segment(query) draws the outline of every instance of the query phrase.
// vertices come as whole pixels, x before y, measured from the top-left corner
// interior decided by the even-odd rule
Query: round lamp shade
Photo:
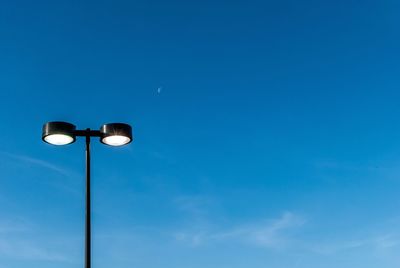
[[[105,144],[107,145],[114,146],[120,146],[125,145],[131,142],[132,140],[132,129],[130,125],[122,123],[109,123],[111,124],[106,124],[101,127],[100,130],[100,141]]]
[[[49,122],[43,125],[42,136],[43,141],[53,145],[64,145],[72,143],[75,141],[75,132],[76,128],[75,125],[65,122]]]

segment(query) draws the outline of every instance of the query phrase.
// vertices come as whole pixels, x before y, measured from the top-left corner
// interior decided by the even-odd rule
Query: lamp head
[[[75,125],[66,122],[62,122],[56,121],[54,122],[49,122],[43,125],[42,136],[42,140],[50,144],[55,145],[66,145],[74,142],[75,140],[75,132],[76,128]]]
[[[122,146],[127,144],[131,142],[133,138],[132,137],[132,129],[130,125],[122,123],[112,123],[108,124],[104,124],[100,129],[100,141],[104,144],[112,146]]]

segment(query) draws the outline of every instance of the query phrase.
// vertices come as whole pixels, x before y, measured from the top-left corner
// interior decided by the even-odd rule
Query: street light
[[[92,130],[88,128],[84,130],[77,130],[75,125],[65,122],[49,122],[43,125],[42,134],[42,140],[53,145],[66,145],[75,142],[76,138],[77,137],[81,136],[86,138],[86,200],[85,223],[85,268],[91,268],[91,200],[90,196],[91,192],[90,187],[90,137],[99,137],[101,143],[112,146],[122,146],[132,142],[132,129],[130,125],[122,123],[115,123],[105,124],[98,130]]]

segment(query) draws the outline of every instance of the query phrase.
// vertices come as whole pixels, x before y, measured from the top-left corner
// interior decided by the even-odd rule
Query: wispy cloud
[[[336,239],[332,241],[326,242],[320,242],[310,243],[308,247],[309,250],[315,253],[323,255],[329,255],[338,254],[342,252],[352,250],[356,250],[362,248],[366,248],[372,251],[381,252],[400,246],[400,236],[395,234],[391,234],[387,233],[387,234],[376,235],[366,234],[364,238],[348,238]]]
[[[318,242],[310,243],[306,248],[315,253],[322,255],[330,255],[342,252],[342,251],[346,251],[363,247],[372,241],[365,239],[341,239],[336,241],[322,242]]]
[[[174,237],[179,241],[190,243],[192,246],[196,246],[211,242],[232,241],[256,245],[262,247],[273,249],[282,249],[290,246],[292,240],[291,231],[304,225],[306,221],[304,218],[291,212],[285,212],[280,217],[273,219],[269,219],[261,221],[255,224],[247,224],[235,226],[226,230],[212,231],[205,229],[187,232],[177,232]]]
[[[314,240],[312,234],[308,228],[303,229],[308,222],[305,216],[289,211],[282,213],[279,217],[231,226],[220,225],[204,212],[209,204],[204,201],[208,199],[201,198],[185,197],[179,199],[180,209],[188,212],[194,216],[192,221],[193,225],[189,225],[186,229],[174,232],[174,239],[179,242],[184,243],[192,247],[206,246],[210,244],[223,243],[230,243],[255,246],[267,249],[276,250],[288,250],[292,252],[297,252],[302,254],[306,252],[321,255],[332,255],[355,250],[362,249],[379,254],[400,247],[400,233],[395,230],[391,232],[386,229],[380,232],[369,230],[360,233],[346,236],[340,233],[332,237],[331,234],[318,234],[319,240]],[[195,219],[203,215],[203,222]]]
[[[22,166],[26,169],[31,168],[32,170],[37,169],[44,169],[52,172],[63,178],[75,178],[83,176],[72,170],[49,162],[44,160],[27,155],[5,152],[0,152],[0,157],[8,161],[12,164],[18,167]],[[71,193],[78,196],[81,192],[71,185],[73,182],[73,180],[63,180],[61,181],[54,181],[56,180],[49,181],[50,184],[67,192]]]
[[[261,246],[272,248],[283,248],[287,246],[291,239],[287,231],[303,226],[307,222],[304,218],[291,212],[285,212],[282,216],[276,219],[266,221],[262,224],[254,226],[246,227],[241,227],[233,233],[239,234],[242,238],[246,238],[252,242]]]
[[[19,221],[11,220],[3,220],[1,221],[0,222],[0,235],[3,234],[7,234],[17,232],[22,232],[27,230],[28,228],[26,223],[24,222],[26,221],[18,220]]]
[[[41,228],[36,228],[34,223],[26,219],[13,215],[8,215],[2,214],[0,218],[0,258],[8,258],[18,260],[45,261],[69,262],[72,260],[62,253],[66,249],[65,244],[67,239],[63,239],[63,246],[60,246],[60,238],[54,237],[46,239],[43,233],[40,232]],[[50,163],[41,159],[25,155],[6,152],[0,152],[0,159],[9,166],[10,164],[14,168],[19,168],[22,166],[28,171],[32,171],[35,169],[45,169],[54,172],[61,176],[70,178],[76,176],[76,173],[70,170]],[[69,192],[78,193],[75,189],[66,185],[66,180],[61,181],[54,181],[48,182],[51,184]]]
[[[64,255],[49,247],[45,247],[38,242],[44,240],[40,239],[36,239],[32,238],[32,234],[36,233],[31,224],[28,224],[26,220],[14,220],[0,221],[0,256],[17,259],[35,260],[42,261],[69,261],[69,259]]]
[[[373,241],[373,242],[377,249],[381,250],[382,249],[388,249],[400,246],[400,236],[398,235],[390,234],[386,234],[376,237]]]
[[[0,152],[0,155],[16,160],[25,164],[34,165],[53,171],[60,174],[64,176],[73,176],[77,175],[76,173],[70,170],[40,159],[26,155],[21,154],[17,154],[6,152]]]
[[[185,213],[193,219],[194,218],[198,220],[201,218],[207,218],[210,207],[216,205],[215,200],[210,197],[211,196],[197,195],[183,195],[185,196],[180,196],[176,198],[175,198],[174,202],[179,210]]]
[[[56,261],[68,261],[68,258],[65,256],[52,250],[41,248],[38,244],[31,241],[20,239],[0,238],[0,256],[5,256],[10,258],[23,259],[33,260]]]

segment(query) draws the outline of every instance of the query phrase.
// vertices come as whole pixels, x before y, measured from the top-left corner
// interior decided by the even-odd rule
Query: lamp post
[[[85,137],[86,143],[86,184],[85,229],[85,261],[84,268],[91,268],[91,199],[90,162],[90,141],[91,137],[99,137],[101,143],[112,146],[122,146],[132,142],[132,129],[130,125],[122,123],[115,123],[105,124],[98,130],[92,130],[88,128],[84,130],[77,130],[75,125],[65,122],[49,122],[43,125],[42,136],[42,140],[53,145],[66,145],[75,142],[76,137]]]

